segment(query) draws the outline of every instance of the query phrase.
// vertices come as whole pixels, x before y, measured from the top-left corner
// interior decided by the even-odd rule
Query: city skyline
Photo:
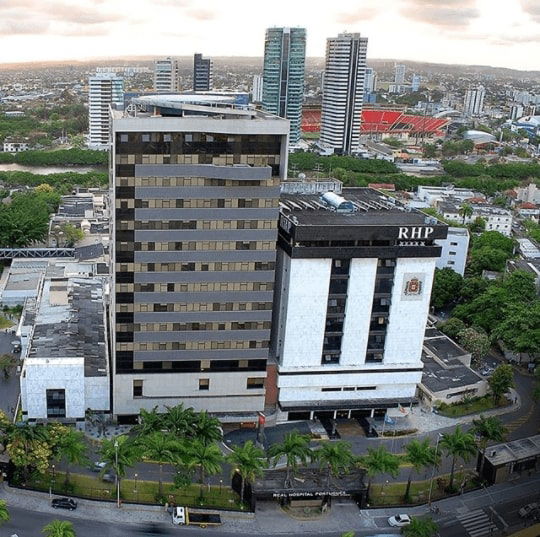
[[[262,56],[264,49],[264,30],[272,26],[301,26],[307,28],[307,57],[323,57],[327,37],[346,31],[358,32],[370,38],[370,57],[441,63],[490,65],[527,70],[537,69],[540,50],[540,4],[532,0],[508,0],[501,4],[502,9],[493,9],[494,2],[489,0],[365,0],[360,4],[351,0],[346,0],[314,9],[303,0],[292,4],[279,0],[270,6],[261,6],[256,17],[250,17],[249,3],[238,0],[236,9],[228,10],[216,0],[208,0],[203,9],[190,0],[175,1],[169,0],[137,0],[137,10],[125,0],[80,1],[64,0],[9,0],[0,4],[0,31],[4,44],[0,53],[0,63],[12,63],[51,60],[62,61],[77,60],[109,56],[188,55],[199,49],[209,56]],[[178,25],[178,19],[190,24]]]

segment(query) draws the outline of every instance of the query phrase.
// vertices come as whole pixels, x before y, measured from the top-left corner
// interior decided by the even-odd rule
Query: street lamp
[[[220,484],[219,493],[220,499],[221,497],[222,492],[222,488],[223,480],[222,479],[219,480]]]
[[[50,478],[49,495],[49,499],[53,498],[52,497],[52,488],[54,480],[55,469],[55,465],[53,463],[52,468],[52,477]]]
[[[438,450],[439,442],[443,435],[440,433],[438,433],[436,444],[435,455],[435,460],[433,465],[432,466],[432,470],[430,480],[429,492],[428,497],[428,505],[430,508],[431,504],[432,491],[433,485],[433,481],[436,463],[437,462]]]
[[[135,489],[134,491],[136,495],[136,500],[138,504],[138,491],[137,484],[138,474],[136,473],[134,474],[135,480]]]
[[[117,440],[116,438],[114,443],[115,453],[115,467],[117,495],[117,507],[120,508],[120,487],[118,471],[118,449],[119,445]]]

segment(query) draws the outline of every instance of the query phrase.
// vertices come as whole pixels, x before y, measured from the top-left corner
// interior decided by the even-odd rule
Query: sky
[[[324,56],[326,39],[344,31],[360,33],[368,38],[368,58],[386,58],[456,64],[479,64],[527,70],[540,70],[540,0],[255,0],[0,0],[0,63],[67,60],[135,56],[183,56],[199,52],[211,56],[262,56],[264,49],[264,30],[272,26],[301,26],[307,28],[307,56]]]

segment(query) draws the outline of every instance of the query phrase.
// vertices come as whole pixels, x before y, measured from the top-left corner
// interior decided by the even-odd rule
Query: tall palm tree
[[[461,426],[457,425],[453,433],[447,433],[443,434],[440,444],[442,448],[446,451],[447,455],[452,456],[452,462],[450,480],[448,487],[451,491],[453,488],[455,464],[458,457],[467,463],[477,450],[474,437],[472,433],[462,431]]]
[[[138,437],[145,436],[151,433],[162,430],[164,426],[164,415],[157,411],[158,407],[156,405],[151,411],[147,411],[141,408],[138,424],[131,429]]]
[[[459,210],[459,214],[462,218],[462,222],[464,225],[466,218],[467,218],[473,215],[473,209],[471,205],[467,203],[463,203]]]
[[[309,445],[309,437],[306,435],[302,435],[295,431],[286,434],[282,443],[275,444],[270,447],[268,451],[268,456],[274,466],[276,466],[279,460],[284,456],[286,460],[286,474],[284,486],[287,488],[292,488],[292,478],[298,467],[299,463],[306,464],[313,458],[313,453]]]
[[[166,406],[167,411],[164,416],[164,424],[168,431],[178,437],[182,437],[190,434],[192,430],[193,425],[197,418],[197,416],[192,407],[185,408],[181,402],[180,404],[173,407]]]
[[[504,439],[507,431],[500,419],[494,416],[487,417],[480,415],[479,419],[473,420],[473,425],[471,432],[479,437],[479,446],[482,454],[479,471],[479,475],[482,476],[485,458],[485,451],[489,442],[502,442]]]
[[[369,498],[369,493],[373,479],[376,475],[383,474],[388,474],[393,477],[397,476],[399,472],[399,467],[400,461],[398,457],[388,451],[386,447],[380,446],[376,448],[368,448],[366,455],[359,458],[359,465],[366,469],[368,477],[367,493]]]
[[[143,456],[157,462],[159,465],[159,475],[158,490],[159,496],[162,496],[162,476],[163,464],[168,463],[173,463],[178,460],[178,454],[181,448],[180,443],[169,436],[164,434],[161,432],[155,432],[141,439],[140,444]]]
[[[411,517],[411,521],[410,525],[406,526],[402,529],[402,533],[407,537],[432,537],[437,534],[438,526],[431,518],[427,517],[428,518]]]
[[[325,441],[318,450],[314,452],[314,458],[318,460],[319,464],[326,469],[326,486],[330,487],[330,480],[331,476],[337,477],[341,472],[347,473],[352,467],[356,459],[351,450],[351,444],[343,441],[335,442]]]
[[[205,476],[218,474],[222,469],[223,456],[219,448],[215,443],[207,444],[199,439],[194,439],[187,444],[183,457],[184,465],[189,469],[197,469],[199,473],[200,495],[202,500]]]
[[[88,460],[86,453],[87,449],[83,433],[74,429],[69,428],[65,433],[60,436],[59,441],[55,448],[57,461],[65,461],[66,467],[65,484],[69,483],[70,470],[69,465],[72,464],[82,465],[87,464]]]
[[[241,481],[240,501],[243,505],[246,482],[252,483],[258,477],[263,476],[263,469],[267,467],[264,451],[254,445],[253,441],[249,440],[242,446],[234,446],[232,452],[225,458],[232,466],[231,474],[239,473]]]
[[[411,463],[412,467],[410,471],[405,493],[405,499],[409,498],[412,476],[413,472],[419,473],[423,468],[434,465],[439,463],[440,456],[437,452],[435,447],[431,446],[429,438],[425,438],[424,440],[413,439],[410,443],[405,446],[407,461]]]
[[[121,478],[125,476],[127,469],[135,464],[141,457],[141,450],[140,446],[126,435],[122,435],[109,439],[104,439],[101,446],[100,455],[102,460],[106,465],[102,472],[112,469],[114,471],[118,489]]]
[[[218,419],[210,416],[205,411],[198,413],[198,414],[193,424],[193,430],[192,434],[194,438],[201,440],[205,444],[210,444],[218,441],[222,439],[222,430]]]
[[[42,528],[42,532],[47,537],[77,537],[71,522],[60,520],[54,520]]]
[[[4,500],[0,500],[0,525],[10,520],[10,515],[8,510],[6,501]]]

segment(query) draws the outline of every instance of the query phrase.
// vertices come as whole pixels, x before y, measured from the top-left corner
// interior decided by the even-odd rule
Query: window
[[[342,390],[342,388],[338,387],[330,387],[326,388],[322,388],[321,391],[324,392],[337,392]]]
[[[202,378],[204,379],[199,379],[199,390],[204,391],[208,391],[209,389],[210,383],[210,379],[206,378]]]
[[[133,380],[133,396],[134,398],[143,396],[143,380]]]
[[[47,389],[46,392],[47,414],[47,418],[62,418],[66,417],[65,394],[65,389]]]
[[[264,388],[264,378],[248,378],[246,388],[249,389],[260,389]]]
[[[128,142],[128,134],[120,134],[120,142],[124,143]]]
[[[453,265],[456,263],[452,260],[449,260],[447,263],[447,265]]]
[[[459,244],[456,242],[450,242],[450,245],[452,246],[456,246]]]
[[[456,253],[455,251],[451,251],[450,250],[449,255],[454,255],[455,257]]]

